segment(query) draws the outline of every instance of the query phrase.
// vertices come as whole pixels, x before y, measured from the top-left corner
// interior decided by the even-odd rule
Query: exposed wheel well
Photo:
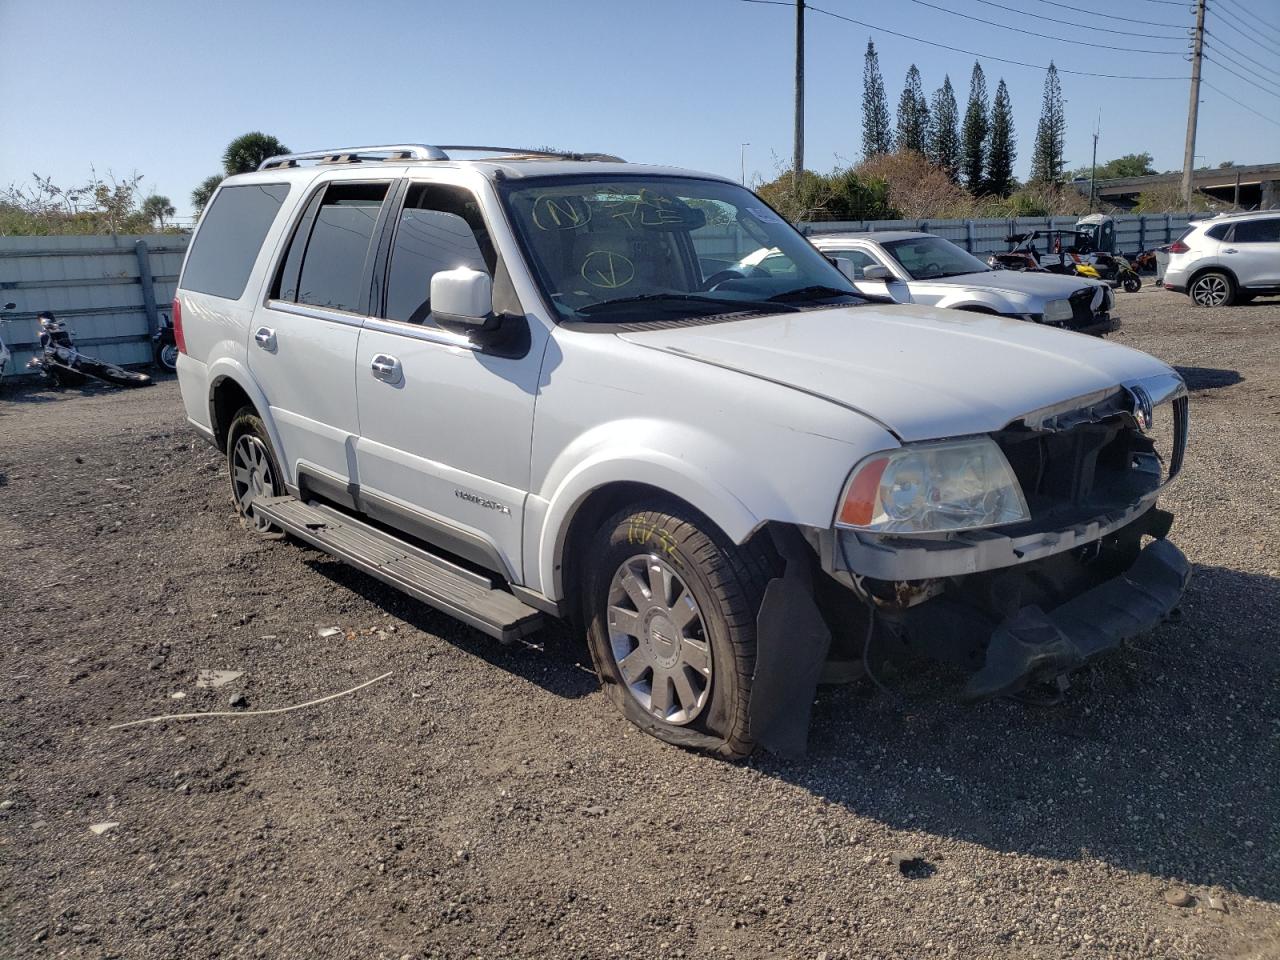
[[[995,310],[986,306],[974,304],[968,304],[959,306],[955,308],[962,311],[990,315],[1001,315]]]
[[[1214,272],[1220,273],[1226,276],[1234,288],[1239,288],[1239,283],[1232,270],[1226,267],[1217,265],[1203,267],[1195,271],[1187,280],[1187,286],[1188,290],[1198,279],[1207,273]]]
[[[592,491],[573,514],[560,554],[562,592],[566,610],[576,624],[581,616],[581,566],[589,543],[606,519],[630,504],[661,502],[666,505],[675,506],[704,520],[707,525],[706,532],[723,533],[715,524],[693,505],[657,487],[635,482],[619,482],[609,484]]]
[[[214,383],[211,391],[210,402],[211,425],[218,448],[225,451],[229,427],[237,412],[244,407],[253,405],[248,395],[238,383],[229,377],[222,377]]]

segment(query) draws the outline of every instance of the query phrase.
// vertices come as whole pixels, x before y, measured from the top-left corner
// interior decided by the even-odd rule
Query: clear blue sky
[[[793,11],[785,7],[726,0],[314,0],[308,3],[172,0],[0,0],[0,186],[49,173],[61,184],[84,182],[90,170],[145,174],[144,186],[167,195],[187,214],[191,187],[218,169],[221,149],[232,137],[255,128],[274,134],[295,150],[396,141],[553,145],[739,175],[739,145],[747,141],[747,176],[771,178],[791,152]],[[920,67],[928,93],[949,73],[963,110],[973,58],[809,12],[808,20],[806,165],[820,171],[857,158],[860,145],[863,52],[869,36],[876,42],[892,109],[911,61]],[[1101,107],[1100,159],[1148,150],[1159,169],[1181,168],[1188,83],[1144,82],[1063,76],[1069,167],[1089,162],[1091,133]],[[910,0],[815,0],[820,6],[882,27],[991,55],[1100,73],[1186,75],[1190,67],[1182,58],[1104,50],[1029,37],[955,17]],[[1093,32],[1090,25],[1150,34],[1190,27],[1189,5],[1130,0],[1078,15],[1066,4],[1027,0],[997,0],[1002,6],[1078,23],[1072,26],[1012,15],[982,0],[930,0],[934,5],[1039,32],[1125,47],[1181,49],[1180,42]],[[1280,161],[1280,129],[1206,88],[1203,92],[1196,165]],[[1239,14],[1250,10],[1280,25],[1280,9],[1273,0],[1209,0],[1211,32],[1221,37],[1224,54],[1279,82],[1280,58],[1250,39],[1270,40],[1280,51],[1280,35]],[[992,92],[1001,75],[1010,85],[1019,143],[1017,174],[1027,175],[1044,73],[983,59]],[[1270,118],[1280,118],[1280,99],[1242,70],[1247,83],[1210,61],[1205,79]],[[1173,29],[1109,20],[1105,12],[1177,26]]]

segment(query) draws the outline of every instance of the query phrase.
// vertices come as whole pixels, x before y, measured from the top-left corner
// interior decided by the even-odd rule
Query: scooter
[[[36,315],[40,325],[40,352],[28,362],[28,368],[40,371],[50,383],[59,387],[80,386],[89,378],[95,378],[114,385],[131,388],[151,385],[153,381],[147,374],[133,371],[81,354],[75,346],[70,332],[65,323],[57,320],[51,312],[44,311]]]

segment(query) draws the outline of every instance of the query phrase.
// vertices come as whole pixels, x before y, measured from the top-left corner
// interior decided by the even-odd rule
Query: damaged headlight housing
[[[1054,323],[1070,321],[1073,317],[1072,304],[1066,299],[1049,300],[1045,305],[1043,317],[1045,321]]]
[[[905,445],[900,449],[873,454],[860,462],[852,471],[836,511],[836,526],[877,533],[902,535],[949,532],[989,527],[1030,519],[1030,514],[1022,491],[1003,453],[989,436]]]

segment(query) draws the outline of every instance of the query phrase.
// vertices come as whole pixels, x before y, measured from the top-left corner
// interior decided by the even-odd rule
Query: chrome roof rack
[[[527,148],[468,145],[437,146],[422,144],[396,144],[341,148],[273,156],[263,161],[257,169],[266,170],[300,166],[304,160],[322,164],[377,162],[439,161],[452,159],[448,151],[495,154],[511,158],[546,158],[585,161],[624,162],[620,157],[602,153],[580,153]]]

